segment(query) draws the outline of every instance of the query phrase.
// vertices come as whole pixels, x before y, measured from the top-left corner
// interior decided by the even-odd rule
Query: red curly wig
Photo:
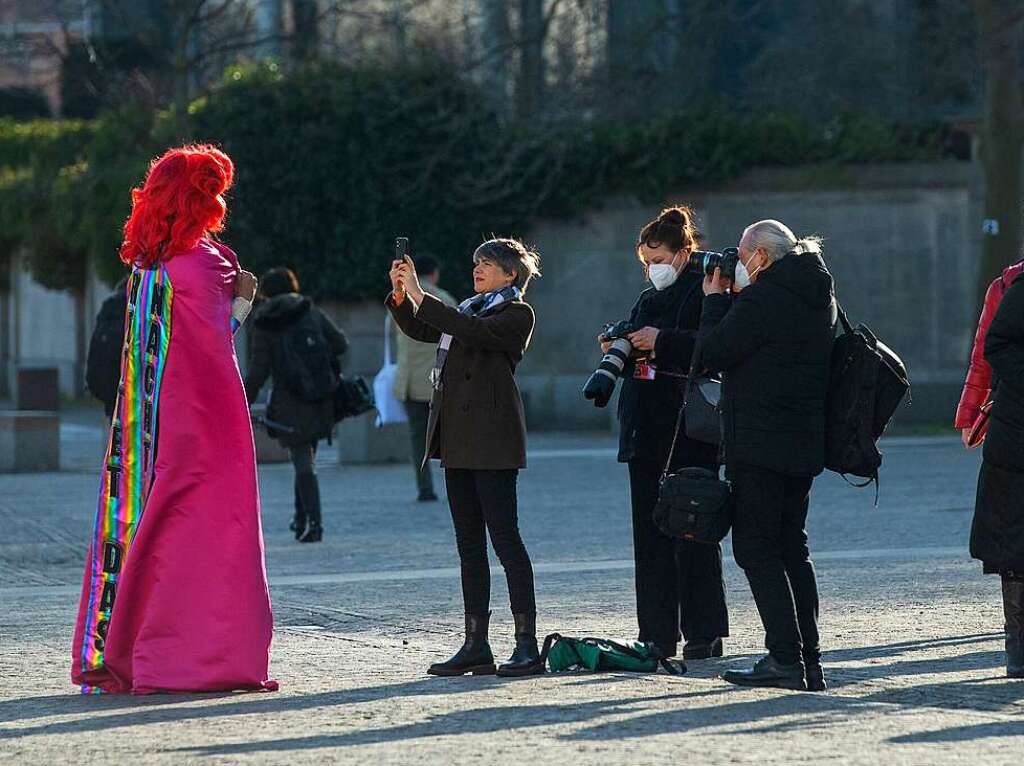
[[[171,149],[152,162],[142,187],[132,190],[132,211],[124,226],[124,240],[120,249],[120,259],[127,264],[148,268],[177,254],[190,250],[207,234],[223,230],[227,207],[222,195],[233,185],[234,165],[225,153],[210,145],[189,145]]]

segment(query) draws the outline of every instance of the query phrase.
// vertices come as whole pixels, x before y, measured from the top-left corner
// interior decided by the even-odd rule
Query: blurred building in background
[[[950,417],[973,325],[979,268],[980,172],[972,141],[982,112],[983,84],[977,26],[971,3],[958,0],[383,0],[0,0],[0,115],[90,117],[104,109],[129,104],[183,111],[221,79],[227,66],[272,59],[287,71],[318,61],[399,65],[440,58],[485,89],[499,117],[533,123],[611,119],[637,124],[667,112],[696,123],[708,109],[725,109],[757,119],[764,112],[791,112],[827,124],[833,116],[853,113],[900,121],[940,121],[950,125],[950,159],[930,163],[869,167],[825,173],[785,169],[757,172],[712,187],[671,189],[664,202],[693,202],[714,248],[732,245],[744,225],[758,218],[777,216],[801,233],[820,232],[849,312],[867,322],[906,356],[916,384],[916,419]],[[578,398],[578,387],[596,362],[597,347],[564,338],[594,338],[602,323],[623,318],[643,281],[630,252],[638,229],[657,210],[634,199],[609,198],[582,217],[569,220],[540,216],[525,234],[545,255],[545,275],[530,291],[540,322],[521,377],[532,427],[601,427],[613,419]],[[92,276],[77,294],[44,290],[13,262],[0,282],[0,399],[7,395],[17,365],[56,364],[65,394],[80,395],[84,342],[105,287]],[[371,375],[379,364],[381,309],[375,302],[335,304],[330,309],[356,338],[351,367]]]
[[[265,58],[302,62],[316,58],[353,63],[369,60],[414,60],[424,52],[444,57],[487,86],[512,111],[555,118],[567,112],[624,113],[639,118],[646,112],[716,101],[747,108],[788,108],[812,112],[856,109],[897,117],[929,115],[960,116],[978,108],[981,83],[971,4],[955,0],[573,0],[0,0],[0,89],[21,88],[43,94],[55,115],[83,116],[110,102],[142,94],[124,90],[126,82],[160,102],[197,95],[232,62]]]

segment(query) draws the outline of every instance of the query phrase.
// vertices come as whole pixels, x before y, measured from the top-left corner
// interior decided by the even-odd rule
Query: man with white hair
[[[734,499],[733,550],[736,563],[744,570],[765,629],[768,654],[750,670],[728,670],[722,678],[739,685],[825,690],[817,624],[819,605],[816,579],[808,548],[805,527],[812,479],[824,469],[825,439],[825,397],[836,316],[833,281],[821,257],[820,240],[813,238],[798,239],[788,227],[772,219],[747,226],[741,239],[735,281],[724,280],[719,269],[705,279],[705,295],[696,354],[697,368],[723,374],[722,406],[724,460]]]

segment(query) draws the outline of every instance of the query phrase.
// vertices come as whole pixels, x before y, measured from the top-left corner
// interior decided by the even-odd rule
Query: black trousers
[[[517,470],[476,470],[447,468],[444,473],[461,568],[461,580],[466,614],[485,615],[489,613],[490,573],[487,551],[487,534],[505,571],[513,614],[534,614],[536,610],[532,564],[518,529],[517,506]]]
[[[652,516],[658,497],[658,487],[663,466],[655,461],[633,460],[628,463],[631,489],[636,598],[640,641],[648,641],[671,647],[678,643],[681,634],[686,640],[729,636],[728,617],[722,568],[721,546],[674,540],[661,532],[654,524]]]
[[[819,599],[815,571],[810,556],[805,528],[812,477],[793,477],[757,467],[737,465],[727,467],[727,476],[731,480],[735,506],[732,532],[733,550],[736,562],[745,572],[766,633],[765,647],[778,661],[789,664],[803,657],[807,661],[820,662],[820,651],[818,627]]]
[[[431,469],[429,463],[423,463],[430,404],[426,402],[407,400],[404,404],[408,419],[410,438],[410,457],[416,476],[417,489],[420,496],[430,495],[434,493]]]
[[[318,481],[315,469],[315,457],[318,444],[317,440],[307,443],[294,446],[288,448],[295,472],[294,481],[294,503],[298,519],[304,522],[307,516],[320,521],[320,503]]]

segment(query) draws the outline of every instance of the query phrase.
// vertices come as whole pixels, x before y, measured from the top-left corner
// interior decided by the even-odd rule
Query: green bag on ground
[[[591,637],[579,638],[564,637],[556,632],[545,638],[542,655],[552,673],[575,668],[587,669],[593,671],[624,671],[654,673],[662,666],[669,674],[676,675],[687,672],[685,664],[665,659],[655,644],[635,642],[628,645],[608,639]]]

